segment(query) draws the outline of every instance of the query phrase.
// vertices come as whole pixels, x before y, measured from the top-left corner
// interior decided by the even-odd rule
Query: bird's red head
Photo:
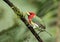
[[[29,14],[35,16],[33,15],[37,15],[33,12],[29,12]]]
[[[33,12],[29,12],[30,15],[28,16],[31,18],[33,18],[37,15]]]
[[[29,12],[28,19],[29,21],[33,21],[31,20],[37,15],[33,12]]]

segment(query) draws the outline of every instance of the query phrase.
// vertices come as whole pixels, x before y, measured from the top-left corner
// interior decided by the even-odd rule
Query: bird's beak
[[[30,16],[29,12],[26,12],[28,16],[29,14]]]

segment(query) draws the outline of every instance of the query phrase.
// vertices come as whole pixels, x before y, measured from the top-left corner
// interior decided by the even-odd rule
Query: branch
[[[20,18],[25,24],[35,37],[38,41],[39,42],[43,42],[43,41],[36,32],[33,28],[24,17],[23,14],[24,13],[20,13],[22,12],[16,7],[8,0],[2,0],[7,3],[17,15],[21,17]]]

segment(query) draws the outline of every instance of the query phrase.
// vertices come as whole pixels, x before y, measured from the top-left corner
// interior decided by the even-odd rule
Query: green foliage
[[[38,16],[32,21],[34,21],[44,24],[42,25],[46,25],[46,30],[53,35],[52,36],[51,38],[50,35],[45,32],[40,33],[39,35],[43,40],[45,42],[55,42],[56,36],[56,26],[55,28],[56,21],[57,7],[57,5],[58,1],[56,0],[10,0],[12,3],[20,9],[20,11],[24,12],[28,11],[32,11],[38,14],[35,14]],[[17,17],[10,7],[2,0],[0,0],[0,42],[29,42],[27,41],[32,42],[38,42],[33,35],[28,29],[24,23],[18,18],[20,17]],[[37,30],[37,32],[38,32],[38,31]]]

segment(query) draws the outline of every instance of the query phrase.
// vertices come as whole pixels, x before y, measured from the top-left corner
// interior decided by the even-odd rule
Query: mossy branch
[[[43,41],[36,32],[33,28],[24,17],[23,14],[24,13],[20,13],[22,12],[16,7],[8,0],[2,0],[7,3],[17,15],[21,17],[20,18],[25,24],[35,37],[38,41],[39,42],[43,42]]]

